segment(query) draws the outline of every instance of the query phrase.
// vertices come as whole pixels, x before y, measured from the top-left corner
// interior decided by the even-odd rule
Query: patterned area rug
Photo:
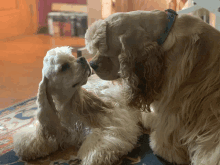
[[[0,110],[0,165],[6,164],[15,165],[15,164],[20,165],[38,164],[47,165],[56,165],[60,164],[64,165],[73,164],[76,157],[76,152],[75,148],[70,148],[63,151],[58,151],[46,157],[41,159],[37,159],[36,161],[25,162],[20,160],[20,158],[16,156],[13,150],[13,134],[14,134],[24,127],[32,127],[36,126],[36,114],[37,112],[36,97],[25,101],[7,108]],[[137,148],[136,148],[118,163],[124,165],[134,164],[145,165],[155,165],[170,164],[165,161],[155,156],[150,148],[148,144],[149,142],[149,137],[146,133],[140,137]],[[90,91],[99,90],[101,91],[107,88],[112,82],[106,81],[99,79],[96,75],[92,75],[89,79],[88,83],[83,87]]]
[[[23,102],[7,108],[0,111],[0,155],[4,154],[12,149],[13,149],[13,137],[12,139],[13,134],[17,132],[20,129],[24,127],[29,127],[34,126],[36,119],[36,112],[37,108],[36,101],[37,97],[34,97],[34,98],[27,100]]]

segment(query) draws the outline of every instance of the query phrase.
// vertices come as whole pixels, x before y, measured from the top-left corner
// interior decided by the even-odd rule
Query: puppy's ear
[[[98,49],[100,53],[103,53],[107,51],[107,49],[108,49],[106,40],[107,40],[106,32],[107,26],[107,22],[104,20],[99,20],[95,22],[91,25],[91,26],[87,31],[85,35],[85,40],[86,46],[90,54],[96,53],[97,49]]]
[[[43,78],[39,85],[37,102],[36,102],[38,106],[38,114],[37,116],[40,123],[42,127],[42,132],[44,137],[48,138],[50,135],[50,137],[54,137],[58,140],[60,140],[61,136],[64,131],[64,129],[61,125],[60,120],[58,116],[58,113],[53,102],[51,95],[48,93],[47,86],[48,79],[47,78],[43,76]]]
[[[144,29],[140,28],[140,29],[124,34],[119,37],[120,43],[121,41],[122,51],[119,56],[120,66],[120,71],[121,75],[126,81],[129,87],[128,96],[128,105],[141,109],[150,111],[150,105],[154,100],[156,94],[160,92],[161,85],[163,80],[164,60],[164,54],[161,46],[160,46],[155,42],[149,40],[146,33]]]

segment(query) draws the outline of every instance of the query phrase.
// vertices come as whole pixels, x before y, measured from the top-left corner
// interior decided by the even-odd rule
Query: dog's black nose
[[[77,63],[79,63],[86,64],[87,62],[85,58],[86,57],[81,57],[77,58]]]
[[[89,62],[91,63],[89,63],[91,67],[95,70],[99,67],[98,66],[96,62],[92,61]]]

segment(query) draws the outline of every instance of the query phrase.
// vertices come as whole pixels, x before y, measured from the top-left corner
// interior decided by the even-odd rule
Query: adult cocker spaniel
[[[135,110],[127,107],[125,100],[119,86],[114,85],[110,88],[105,87],[105,91],[97,86],[93,85],[92,93],[81,87],[86,84],[91,72],[91,70],[86,59],[82,57],[75,59],[69,47],[58,47],[48,51],[44,59],[42,73],[42,80],[39,85],[38,97],[37,101],[38,107],[38,113],[37,115],[39,123],[36,128],[28,128],[14,135],[14,140],[15,152],[24,159],[28,160],[46,156],[55,151],[60,147],[65,148],[72,146],[79,147],[78,153],[78,157],[81,161],[80,165],[109,165],[118,161],[121,156],[125,155],[135,147],[138,137],[142,133],[138,124],[141,114],[139,110]]]
[[[129,87],[127,90],[127,100],[129,106],[138,108],[143,110],[154,111],[145,113],[144,122],[144,126],[151,129],[150,141],[150,145],[154,153],[162,157],[170,162],[174,162],[178,164],[186,164],[191,163],[195,165],[220,165],[220,32],[200,19],[193,16],[187,15],[177,16],[164,43],[159,44],[158,40],[164,32],[169,21],[167,12],[155,10],[153,11],[136,11],[124,13],[116,13],[103,20],[96,21],[87,31],[85,36],[86,40],[86,46],[89,52],[96,55],[90,63],[91,66],[100,78],[108,80],[113,80],[121,77]]]

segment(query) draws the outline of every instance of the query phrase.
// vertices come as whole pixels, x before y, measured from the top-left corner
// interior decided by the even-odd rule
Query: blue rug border
[[[33,100],[37,100],[37,96],[30,98],[21,102],[15,104],[6,108],[1,109],[0,111],[0,115],[4,112],[8,110],[11,111],[15,110],[15,107],[21,106],[28,102]]]

